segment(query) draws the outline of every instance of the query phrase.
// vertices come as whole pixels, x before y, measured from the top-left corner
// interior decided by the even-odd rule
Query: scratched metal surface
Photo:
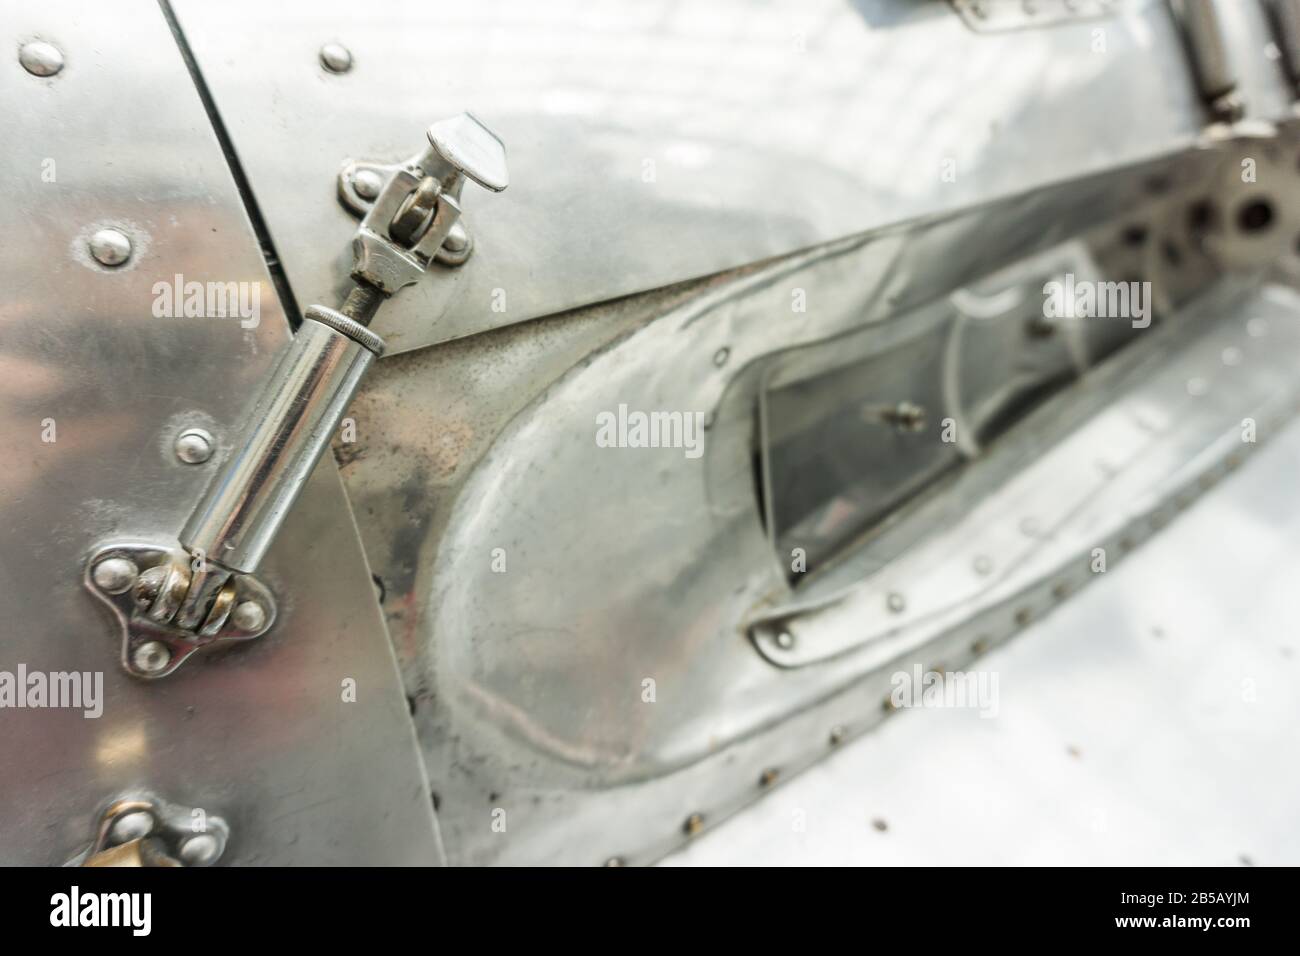
[[[1131,558],[1049,617],[978,663],[999,675],[999,715],[986,720],[975,710],[907,710],[662,862],[666,865],[1050,864],[1300,865],[1300,765],[1300,698],[1293,692],[1300,663],[1300,609],[1293,598],[1300,569],[1300,499],[1295,491],[1300,465],[1300,424],[1295,424]]]

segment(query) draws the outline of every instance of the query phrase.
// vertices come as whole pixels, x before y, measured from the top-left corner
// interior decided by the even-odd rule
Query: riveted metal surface
[[[325,0],[292,11],[252,0],[209,3],[179,0],[174,7],[248,174],[295,291],[306,302],[336,300],[350,262],[339,252],[356,225],[342,204],[325,202],[346,160],[399,161],[410,152],[410,128],[468,108],[482,116],[507,145],[514,186],[504,197],[465,196],[465,216],[476,250],[468,262],[388,305],[375,325],[395,353],[716,272],[878,227],[1006,196],[1165,154],[1193,143],[1206,118],[1168,7],[1157,0],[1126,2],[1101,21],[1084,18],[1009,33],[975,34],[949,4],[893,0],[820,0],[539,4],[518,0],[440,6],[394,1],[359,18],[348,0]],[[1259,12],[1227,12],[1224,30],[1249,117],[1274,118],[1287,108],[1275,62],[1256,65],[1270,34]],[[344,76],[324,73],[315,59],[323,38],[341,37],[357,60]]]
[[[845,734],[874,724],[888,687],[878,670],[888,659],[847,658],[838,666],[781,672],[762,661],[740,626],[755,605],[787,585],[762,527],[749,455],[758,358],[801,341],[824,341],[865,326],[886,338],[890,319],[1050,243],[1096,226],[1119,242],[1125,222],[1151,222],[1150,247],[1187,241],[1182,232],[1156,227],[1167,218],[1185,223],[1187,204],[1212,178],[1223,157],[1198,151],[1169,166],[1132,170],[902,230],[863,237],[743,275],[530,323],[382,365],[355,409],[360,437],[343,472],[360,510],[374,517],[362,534],[388,596],[386,606],[408,682],[453,858],[461,862],[648,860],[681,839],[694,812],[714,821],[755,796],[765,766],[804,767]],[[595,414],[618,405],[707,412],[713,420],[701,461],[673,449],[602,449],[594,442]],[[987,615],[965,606],[972,626],[988,626],[987,648],[1054,603],[1059,551],[1043,552],[1033,574],[994,594],[1005,567],[989,575]],[[915,646],[955,660],[980,641],[957,616],[939,625],[930,621]],[[1157,470],[1216,441],[1225,423],[1196,420],[1188,447],[1156,452]],[[1248,401],[1239,376],[1215,394],[1228,423]],[[1127,248],[1126,259],[1107,258],[1107,275],[1143,268],[1148,250]],[[1177,285],[1176,303],[1203,289],[1214,270],[1208,265]],[[1117,346],[1109,328],[1083,339],[1095,361]],[[1208,341],[1187,363],[1214,362],[1227,344]],[[1188,398],[1175,369],[1161,394],[1176,404]],[[868,635],[851,628],[823,636],[847,648]],[[512,823],[504,835],[487,826],[492,808],[505,809]],[[1220,300],[1219,313],[1241,317],[1241,291]],[[977,576],[975,551],[959,554],[961,580]],[[1186,342],[1195,327],[1176,323],[1161,342]],[[795,288],[813,297],[806,316],[790,310]],[[1172,471],[1156,496],[1184,491]],[[873,568],[870,559],[846,576],[858,582]],[[1066,415],[1054,427],[1075,427],[1080,415]],[[1290,346],[1272,353],[1285,365]],[[1025,534],[1017,513],[1011,533]]]
[[[0,478],[0,619],[0,670],[102,674],[102,716],[87,719],[81,709],[2,709],[0,722],[0,864],[61,864],[85,844],[101,803],[143,785],[230,821],[232,836],[223,864],[431,863],[441,859],[436,826],[397,674],[346,499],[332,461],[317,469],[263,570],[281,603],[275,629],[251,646],[195,660],[164,682],[139,682],[122,672],[113,619],[80,583],[87,559],[101,541],[126,537],[172,543],[288,339],[287,324],[221,150],[163,15],[154,4],[0,3],[0,47],[13,52],[28,37],[45,37],[65,53],[65,68],[49,79],[34,78],[13,56],[0,57],[0,114],[4,127],[0,341],[0,430],[7,461]],[[178,274],[187,281],[247,283],[259,296],[260,314],[244,319],[160,314],[157,283],[169,285]],[[205,464],[185,464],[174,456],[177,431],[200,424],[221,451]],[[105,227],[120,230],[132,242],[131,258],[110,268],[92,258],[87,238]],[[356,703],[345,702],[346,681],[355,681]]]
[[[759,778],[762,765],[732,778],[728,768],[777,749],[796,767],[815,759],[837,723],[860,727],[889,687],[871,691],[871,662],[787,677],[763,664],[736,624],[785,577],[762,531],[748,455],[754,358],[803,339],[825,339],[875,322],[887,337],[887,317],[1102,219],[1118,240],[1122,221],[1169,218],[1212,176],[1220,157],[1198,152],[1171,168],[1140,169],[905,230],[852,241],[766,269],[676,291],[676,297],[640,297],[461,342],[381,367],[355,410],[360,437],[343,472],[361,511],[374,516],[362,533],[386,589],[389,618],[406,672],[453,856],[460,861],[584,861],[574,835],[619,832],[627,842],[607,849],[643,862],[682,837],[682,821],[703,807],[711,820],[752,798],[743,781]],[[603,450],[593,444],[594,413],[617,404],[716,412],[702,463],[671,450]],[[793,288],[817,297],[807,316],[767,321],[789,311]],[[511,835],[490,835],[484,821],[495,805],[511,814]],[[1153,211],[1140,195],[1158,181],[1162,197]],[[968,650],[975,637],[954,630],[949,647]],[[1115,346],[1089,330],[1098,358]],[[657,685],[654,703],[640,696],[647,678]],[[1153,228],[1152,246],[1174,238]],[[581,493],[564,476],[585,475]],[[611,580],[608,567],[637,569]],[[817,721],[792,718],[809,707]],[[431,429],[427,408],[442,410]],[[858,682],[860,696],[838,690]],[[1148,252],[1127,250],[1140,265]]]
[[[871,339],[1007,264],[1097,227],[1147,222],[1147,246],[1102,259],[1105,276],[1153,275],[1169,241],[1180,243],[1184,273],[1161,270],[1162,315],[1204,290],[1216,260],[1183,230],[1185,190],[1206,186],[1220,156],[1201,149],[1206,113],[1166,3],[1134,3],[1100,21],[1062,22],[1005,35],[972,33],[947,4],[633,5],[610,12],[501,3],[435,10],[400,3],[361,23],[343,3],[316,4],[308,21],[280,22],[272,9],[179,2],[178,14],[230,129],[297,291],[308,301],[337,295],[348,266],[321,237],[350,235],[351,212],[307,200],[303,181],[332,194],[347,160],[397,161],[409,152],[410,125],[467,107],[480,113],[508,145],[515,187],[490,205],[467,196],[467,223],[476,251],[466,265],[383,312],[379,328],[398,352],[441,342],[442,347],[381,362],[353,410],[358,440],[338,446],[387,613],[456,862],[643,862],[700,833],[763,790],[769,769],[786,777],[880,719],[890,660],[909,652],[956,663],[1010,636],[1082,584],[1077,546],[1037,549],[1030,570],[1008,578],[1002,549],[959,554],[960,569],[856,592],[910,635],[885,653],[850,621],[805,628],[788,648],[755,647],[744,626],[757,609],[865,580],[894,554],[866,548],[793,595],[760,518],[752,460],[754,403],[762,363],[776,352],[865,330]],[[1150,455],[1157,465],[1124,487],[1152,493],[1151,510],[1126,509],[1113,548],[1133,547],[1187,491],[1176,461],[1206,454],[1214,467],[1190,477],[1213,480],[1225,457],[1223,421],[1207,413]],[[592,415],[623,405],[704,414],[711,432],[698,461],[673,450],[600,449]],[[1291,109],[1261,16],[1227,11],[1224,44],[1250,119],[1278,120]],[[1258,381],[1205,376],[1218,412],[1234,416],[1291,355],[1291,335],[1272,350],[1248,349],[1240,322],[1193,348],[1195,320],[1157,341],[1198,371],[1224,347],[1248,354]],[[979,597],[943,619],[931,593],[953,574],[985,578]],[[322,36],[339,36],[358,56],[347,76],[323,75],[312,59]],[[786,260],[560,314],[551,313],[801,249]],[[1071,334],[1089,362],[1133,341],[1122,329]],[[1176,369],[1136,403],[1180,408],[1189,397]],[[1083,401],[1079,416],[1052,412],[1038,437],[1045,445],[1097,408]],[[1055,531],[1049,516],[1013,514],[1016,540]],[[1258,303],[1233,286],[1216,304],[1236,319]],[[994,492],[1006,472],[985,468],[971,495]],[[250,21],[267,26],[239,48]],[[717,61],[720,36],[737,56]],[[1128,441],[1133,422],[1109,422]]]
[[[1300,573],[1300,501],[1294,490],[1300,468],[1300,424],[1293,423],[1153,540],[1018,638],[966,668],[998,679],[997,711],[950,708],[898,712],[878,728],[664,862],[690,866],[763,865],[967,865],[1230,866],[1300,865],[1300,829],[1293,811],[1300,789],[1300,767],[1280,755],[1294,752],[1300,700],[1293,691],[1300,647],[1295,628],[1295,582]]]

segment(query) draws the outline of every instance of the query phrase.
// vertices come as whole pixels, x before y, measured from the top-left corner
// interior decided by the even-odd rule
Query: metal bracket
[[[250,575],[234,574],[222,577],[192,570],[195,558],[179,548],[170,550],[147,544],[129,543],[105,546],[96,551],[87,564],[84,580],[87,588],[112,609],[122,630],[122,664],[129,673],[147,680],[167,676],[195,651],[212,644],[257,638],[271,628],[276,616],[275,600],[269,589]],[[202,619],[190,628],[175,623],[191,589],[217,578],[221,580]]]
[[[461,218],[460,197],[466,178],[498,193],[509,185],[502,141],[470,113],[432,124],[427,132],[429,147],[404,162],[393,164],[350,160],[339,174],[338,191],[344,206],[363,219],[354,242],[356,261],[352,276],[359,281],[367,281],[389,295],[418,279],[431,260],[450,266],[462,265],[473,252],[473,241]]]
[[[91,846],[67,864],[72,866],[99,867],[205,867],[215,863],[223,854],[229,838],[229,827],[223,818],[166,801],[151,793],[144,792],[122,797],[111,803],[98,818]]]

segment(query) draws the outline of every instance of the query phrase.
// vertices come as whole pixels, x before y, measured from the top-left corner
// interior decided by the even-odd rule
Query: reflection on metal
[[[524,0],[489,0],[438,10],[413,0],[385,5],[385,15],[358,19],[350,0],[320,0],[288,17],[260,0],[177,1],[172,5],[229,130],[293,288],[305,302],[330,300],[348,273],[336,250],[355,229],[348,210],[326,207],[305,183],[333,183],[348,157],[398,163],[412,117],[473,107],[510,144],[513,174],[530,185],[481,216],[482,196],[465,197],[477,253],[446,282],[425,283],[387,309],[374,326],[389,344],[386,361],[405,351],[717,273],[871,230],[988,202],[1168,154],[1196,143],[1205,117],[1166,3],[1123,3],[1105,20],[1080,18],[1017,32],[974,33],[947,3],[906,0],[711,0],[707,17],[671,0],[641,0],[554,8]],[[365,66],[321,84],[318,67],[294,52],[339,35]],[[1240,74],[1251,117],[1271,115],[1279,86],[1264,70]],[[1262,49],[1264,25],[1247,21],[1233,47]],[[1106,54],[1091,49],[1097,24],[1106,26]],[[505,291],[509,306],[494,310],[494,289]],[[348,122],[319,123],[321,115],[347,116]]]
[[[6,648],[49,669],[106,659],[81,582],[145,622],[276,630],[152,689],[109,667],[103,729],[41,715],[70,744],[57,756],[22,748],[38,727],[27,713],[0,743],[0,815],[7,863],[49,859],[49,820],[143,779],[170,793],[212,793],[241,830],[222,858],[239,862],[426,862],[440,857],[434,800],[457,862],[648,862],[880,721],[894,666],[957,666],[1020,631],[1087,581],[1080,542],[1091,538],[1113,564],[1251,449],[1227,445],[1233,423],[1252,416],[1264,441],[1295,399],[1296,292],[1255,272],[1294,261],[1283,192],[1225,184],[1253,148],[1294,156],[1290,139],[1242,141],[1241,123],[1204,135],[1204,106],[1167,3],[1125,3],[1103,21],[1070,17],[1011,34],[972,31],[947,3],[723,0],[703,18],[683,3],[626,4],[619,19],[580,5],[558,12],[511,0],[432,10],[412,1],[361,20],[344,0],[322,0],[288,20],[264,2],[176,2],[178,21],[294,287],[309,307],[301,338],[317,342],[303,376],[272,372],[288,341],[277,302],[259,327],[147,320],[152,273],[267,277],[226,167],[162,26],[137,12],[16,12],[10,49],[48,29],[78,68],[37,82],[11,56],[0,102],[19,123],[17,168],[37,169],[47,148],[95,158],[92,189],[50,190],[18,180],[0,231],[31,238],[6,264],[4,361],[30,390],[9,396],[7,440],[40,466],[13,476],[3,516],[15,542],[5,614],[36,623]],[[853,399],[856,422],[893,447],[957,421],[956,446],[880,462],[890,480],[862,534],[830,542],[811,571],[795,570],[764,497],[759,405],[771,388],[859,360],[875,363]],[[1004,275],[1066,248],[1069,272],[1152,283],[1156,324],[1045,325],[1031,284]],[[324,432],[383,333],[403,355],[374,363],[352,406],[358,439],[339,448],[359,530],[330,461],[309,472],[315,437],[280,459],[264,443],[286,426],[249,401],[272,376],[313,410],[307,432]],[[1219,6],[1225,63],[1256,133],[1286,135],[1293,93],[1263,52],[1270,33],[1256,4]],[[197,423],[224,439],[238,500],[208,499],[183,540],[212,554],[195,569],[168,550],[115,552],[84,566],[99,542],[170,541],[210,473],[177,461],[174,436]],[[413,118],[463,108],[462,96],[494,118],[528,187],[458,232],[461,177],[504,187],[499,147],[467,118],[435,132],[414,166],[401,160]],[[700,448],[605,448],[592,424],[621,406],[699,416]],[[120,228],[135,247],[122,268],[102,266],[87,245],[99,228]],[[127,665],[147,674],[170,666],[173,649],[156,633],[133,647]],[[276,592],[277,607],[235,592],[222,554]],[[327,37],[346,38],[351,69],[325,76],[315,53]],[[373,331],[365,324],[416,269],[461,260],[385,306]],[[33,418],[49,406],[60,421],[60,443],[35,446]],[[143,856],[139,818],[123,825],[123,855]],[[384,601],[409,709],[373,602]],[[364,220],[359,264],[340,252],[357,227]],[[509,812],[508,832],[484,824],[488,806]],[[876,360],[916,347],[916,368]],[[122,107],[149,94],[152,111],[127,118]],[[797,435],[799,406],[776,424]],[[226,441],[242,421],[255,439]],[[1089,43],[1104,24],[1106,56]]]
[[[1085,572],[1052,547],[1053,515],[1012,511],[994,537],[912,562],[886,586],[860,587],[908,549],[951,527],[979,500],[995,501],[1013,453],[1028,463],[1100,414],[1102,428],[1130,438],[1133,425],[1094,396],[1156,342],[1204,362],[1160,394],[1218,409],[1187,435],[1208,445],[1253,408],[1249,374],[1220,385],[1218,351],[1233,346],[1265,380],[1259,361],[1292,362],[1290,344],[1262,356],[1257,347],[1202,339],[1211,313],[1245,317],[1280,306],[1237,285],[1190,312],[1218,271],[1195,210],[1207,193],[1234,209],[1216,177],[1240,157],[1224,146],[851,240],[684,291],[685,301],[648,296],[574,313],[378,366],[354,413],[368,440],[344,470],[358,507],[373,517],[362,530],[386,603],[456,862],[646,862],[682,839],[681,822],[697,811],[715,820],[754,797],[753,781],[771,766],[788,776],[882,717],[890,667],[903,653],[956,664],[1010,636],[1080,587]],[[961,409],[974,441],[965,456],[986,456],[960,485],[927,499],[925,521],[890,520],[872,547],[848,548],[811,579],[789,588],[790,555],[774,557],[753,475],[755,409],[770,358],[818,343],[843,358],[854,335],[879,350],[952,320],[965,315],[956,381],[940,376],[924,395],[891,389],[872,409],[908,400],[924,409],[931,436],[951,407]],[[1096,278],[1152,281],[1152,327],[1111,319],[1041,328],[1044,278],[1065,271]],[[711,423],[701,460],[666,452],[602,450],[590,439],[595,414],[619,405],[702,411]],[[743,626],[766,611],[820,606],[851,593],[863,594],[860,622],[789,632],[779,656],[748,641]],[[1056,369],[1066,375],[1068,397],[1008,426],[1019,376],[1029,385]],[[942,608],[949,565],[984,589],[966,619],[925,620],[926,609]],[[500,841],[479,833],[480,802],[490,792],[524,822]],[[1115,485],[1183,496],[1184,487],[1141,469],[1114,476]],[[1015,297],[1007,297],[1001,269],[1046,254]],[[1140,523],[1105,546],[1111,562],[1145,534]],[[1195,448],[1165,444],[1147,460],[1151,469]],[[433,426],[457,440],[432,447],[411,442]],[[649,706],[631,691],[654,677],[658,703]],[[880,646],[862,638],[905,628],[907,639]],[[509,572],[496,574],[488,557],[499,546],[508,555]],[[808,312],[791,311],[792,290],[807,290]],[[1209,390],[1194,400],[1185,383],[1199,376]],[[1090,482],[1099,467],[1092,459],[1072,481]],[[610,567],[639,569],[610,586]],[[1029,565],[1008,563],[1017,552],[1033,556]]]
[[[229,827],[225,820],[200,808],[185,807],[165,801],[152,794],[141,793],[115,800],[99,817],[91,846],[72,863],[87,867],[202,867],[212,865],[222,857],[229,837]]]
[[[1200,94],[1216,119],[1226,123],[1236,122],[1245,115],[1245,107],[1239,94],[1236,73],[1230,60],[1215,0],[1170,0],[1184,36]]]
[[[122,666],[135,676],[150,679],[168,676],[196,650],[222,642],[247,640],[262,636],[275,622],[275,601],[268,588],[249,574],[203,576],[191,567],[192,555],[179,549],[167,550],[143,544],[115,544],[99,548],[87,564],[86,586],[112,608],[122,630]],[[217,581],[201,608],[202,616],[186,627],[178,619],[178,613],[201,579]]]
[[[334,42],[325,44],[321,49],[319,55],[322,66],[331,73],[345,73],[352,67],[352,59],[350,51],[341,44]]]
[[[89,244],[91,253],[97,261],[103,265],[111,267],[121,265],[129,259],[132,249],[132,245],[128,237],[118,229],[106,228],[97,231],[91,236]]]
[[[246,575],[256,571],[280,527],[325,450],[362,377],[377,355],[359,340],[367,330],[341,316],[337,317],[355,328],[350,336],[320,321],[309,309],[289,349],[284,352],[265,386],[249,424],[179,536],[183,546],[197,558]]]
[[[39,77],[50,77],[61,71],[64,65],[63,53],[53,44],[39,40],[33,40],[23,44],[19,51],[19,60],[26,72]]]
[[[117,664],[121,650],[107,637],[116,615],[84,585],[86,562],[104,542],[172,543],[212,474],[176,459],[175,436],[199,426],[229,443],[289,340],[288,324],[228,165],[162,11],[154,4],[93,5],[67,0],[0,4],[0,116],[4,117],[6,200],[0,207],[0,285],[0,438],[10,458],[0,473],[0,563],[6,583],[0,594],[4,670],[80,673],[102,689],[98,719],[71,708],[4,708],[0,740],[0,865],[46,865],[68,859],[89,841],[86,816],[103,798],[142,786],[190,806],[205,800],[236,828],[220,863],[250,865],[437,864],[442,854],[429,788],[349,504],[332,461],[321,461],[257,574],[277,594],[275,630],[254,642],[209,655],[203,668],[182,668],[161,687],[135,678]],[[247,328],[227,317],[156,318],[154,285],[180,274],[195,282],[244,282],[260,287],[261,323]],[[38,81],[21,66],[15,51],[32,36],[56,40],[67,61],[58,76]],[[136,249],[127,263],[110,269],[93,259],[86,240],[104,226],[123,229]],[[139,573],[124,564],[110,566],[99,578],[114,591]],[[345,679],[360,689],[353,703],[340,699]],[[316,39],[302,59],[317,75]],[[334,207],[328,187],[315,200]]]
[[[1271,0],[1270,9],[1278,36],[1278,43],[1284,65],[1297,94],[1300,95],[1300,0]]]
[[[179,558],[152,547],[118,545],[98,552],[87,567],[87,583],[115,609],[124,627],[123,662],[130,673],[155,679],[172,673],[192,652],[209,643],[258,637],[274,624],[274,604],[269,591],[252,577],[316,467],[367,370],[384,349],[383,340],[366,327],[386,298],[422,277],[459,222],[459,197],[467,178],[497,193],[509,184],[504,148],[498,138],[471,115],[466,114],[432,124],[428,131],[429,146],[416,160],[388,172],[354,236],[353,288],[339,311],[315,304],[304,311],[304,321],[266,383],[240,439],[178,536],[186,554]],[[97,564],[125,559],[144,569],[131,595],[97,588]],[[208,433],[192,429],[183,433],[176,452],[187,462],[201,462],[212,453]],[[347,170],[340,183],[356,184],[356,170]],[[468,240],[451,243],[454,249],[468,256]]]
[[[178,435],[175,445],[175,449],[178,459],[188,464],[202,464],[211,458],[214,450],[214,440],[212,435],[203,428],[189,428]]]

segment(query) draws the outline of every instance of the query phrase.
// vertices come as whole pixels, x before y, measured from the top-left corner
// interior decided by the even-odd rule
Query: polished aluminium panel
[[[174,8],[238,152],[296,294],[304,302],[335,301],[347,277],[344,247],[356,223],[340,203],[325,202],[346,159],[398,161],[409,152],[411,126],[471,108],[506,142],[515,185],[504,200],[467,195],[464,216],[477,248],[468,263],[390,303],[375,324],[393,353],[712,273],[893,223],[978,203],[1155,157],[1193,144],[1208,119],[1168,6],[1161,0],[1118,4],[1110,16],[991,35],[973,32],[949,3],[906,0],[745,0],[540,3],[512,0],[434,6],[400,0],[359,10],[346,0],[290,8],[248,0],[176,0]],[[1254,66],[1269,36],[1262,14],[1225,15],[1229,59],[1238,69],[1248,117],[1275,117],[1284,107],[1278,77],[1261,82]],[[316,51],[330,39],[348,46],[354,65],[343,75],[322,70]]]
[[[380,363],[354,406],[359,441],[339,450],[386,607],[455,861],[600,861],[607,852],[644,862],[680,840],[688,813],[713,820],[757,796],[764,767],[790,774],[823,754],[838,723],[855,732],[875,723],[884,689],[860,661],[833,672],[776,670],[736,625],[780,580],[757,519],[742,416],[753,414],[747,367],[769,350],[848,331],[922,305],[1010,261],[1140,205],[1140,175],[1079,179],[1199,145],[1208,116],[1165,3],[1128,4],[1105,28],[1106,51],[1094,49],[1096,21],[993,36],[970,33],[947,3],[708,4],[385,6],[361,19],[345,4],[320,4],[307,27],[250,4],[180,3],[176,7],[303,302],[340,291],[348,263],[319,237],[348,237],[355,225],[341,206],[326,211],[302,197],[303,181],[331,191],[344,159],[399,160],[409,149],[409,126],[434,110],[476,109],[504,137],[517,178],[506,201],[468,207],[467,224],[479,247],[465,267],[382,317],[395,351],[471,336]],[[704,476],[652,458],[593,457],[591,411],[621,402],[717,412]],[[1248,116],[1273,120],[1290,110],[1261,18],[1249,10],[1223,17]],[[919,227],[876,230],[772,266],[523,323],[527,318],[716,271],[932,213]],[[347,43],[356,63],[348,74],[323,74],[314,56],[326,38]],[[789,317],[792,285],[810,295],[809,315]],[[967,654],[973,636],[957,631],[943,654]],[[643,698],[645,680],[658,680],[655,700]],[[497,809],[509,820],[504,834],[492,826]],[[1032,610],[1054,602],[1047,584]]]
[[[153,3],[92,5],[70,2],[3,3],[0,19],[0,111],[5,127],[0,323],[0,431],[9,457],[0,478],[0,581],[0,670],[101,672],[104,710],[98,720],[69,709],[0,709],[0,863],[61,864],[88,844],[97,810],[122,791],[141,787],[226,818],[232,834],[223,862],[271,864],[432,863],[441,857],[425,779],[369,574],[334,463],[318,468],[262,569],[280,601],[274,631],[226,654],[198,656],[166,680],[148,684],[129,678],[117,664],[119,637],[111,617],[81,584],[86,559],[101,540],[130,538],[171,543],[250,413],[252,401],[288,340],[288,327],[230,172],[166,22]],[[250,283],[261,297],[259,319],[158,316],[156,283],[189,280]],[[44,79],[25,72],[14,51],[34,37],[56,45],[64,54],[64,69]],[[88,236],[107,226],[124,231],[133,248],[125,264],[106,268],[87,252]],[[178,433],[197,424],[215,436],[218,454],[201,466],[180,463],[173,448]],[[355,682],[356,703],[345,701],[345,681]]]
[[[554,317],[380,364],[355,407],[360,445],[343,473],[359,510],[369,516],[362,533],[387,595],[386,606],[429,761],[453,860],[599,862],[605,850],[642,862],[681,839],[680,825],[693,810],[713,820],[757,795],[765,760],[789,774],[824,752],[832,727],[842,722],[857,731],[873,724],[887,687],[874,679],[880,660],[782,672],[765,663],[738,625],[785,578],[760,525],[748,453],[758,357],[801,341],[820,341],[873,323],[882,337],[894,312],[943,289],[973,283],[1002,262],[1105,218],[1117,238],[1127,216],[1185,221],[1182,204],[1152,212],[1140,193],[1156,182],[1197,193],[1219,160],[1200,152],[1169,168],[1136,170],[901,232],[847,242],[758,271],[677,292]],[[678,451],[601,449],[593,442],[593,414],[622,402],[637,408],[717,410],[703,459],[691,462]],[[1023,579],[990,604],[996,640],[1016,629],[1020,607],[1003,608]],[[931,629],[917,643],[948,633],[936,654],[966,656],[979,634]],[[1024,593],[1031,618],[1056,602],[1050,580]],[[1209,361],[1215,369],[1224,343],[1210,343],[1187,362],[1187,378]],[[1175,371],[1159,400],[1179,404],[1188,397]],[[791,291],[802,287],[811,296],[807,315],[790,313]],[[506,835],[491,831],[489,813],[504,808],[512,822]],[[1230,417],[1249,401],[1215,390]],[[973,576],[970,553],[956,554],[960,582]],[[1221,422],[1193,432],[1193,442],[1211,443]],[[658,684],[653,704],[641,698],[646,678]],[[1161,468],[1192,449],[1157,454]],[[1162,249],[1166,235],[1155,231],[1149,244]],[[1290,353],[1270,341],[1284,367]]]
[[[619,595],[585,613],[581,632],[551,612],[595,576],[574,534],[566,585],[549,580],[547,594],[530,595],[527,617],[510,618],[524,605],[519,595],[547,562],[541,532],[511,539],[485,525],[476,547],[454,530],[444,547],[457,557],[459,590],[435,580],[440,604],[429,627],[438,646],[438,691],[458,739],[443,755],[435,745],[431,768],[453,859],[497,862],[560,861],[600,863],[607,855],[644,863],[682,839],[682,824],[695,812],[713,821],[762,794],[765,770],[789,777],[841,742],[884,719],[892,671],[914,665],[956,669],[1020,632],[1098,576],[1090,572],[1091,547],[1105,547],[1110,569],[1258,446],[1241,441],[1241,419],[1254,417],[1262,444],[1294,416],[1299,395],[1291,372],[1300,353],[1300,297],[1291,289],[1274,288],[1247,298],[1230,289],[1197,307],[1206,332],[1111,395],[1122,401],[1093,437],[1094,454],[1105,455],[1111,428],[1124,441],[1135,409],[1152,429],[1152,448],[1144,467],[1116,483],[1108,501],[1063,526],[1032,567],[995,583],[980,599],[831,663],[782,671],[760,667],[741,637],[713,618],[736,614],[743,596],[705,602],[701,592],[721,590],[722,569],[735,568],[735,555],[710,546],[717,558],[682,570],[671,600],[634,605]],[[619,567],[641,569],[615,580],[620,593],[646,581],[670,579],[675,550],[656,557],[632,539],[667,545],[626,519]],[[704,736],[708,750],[697,759],[647,767],[644,748],[670,729]],[[976,575],[969,552],[948,538],[949,561],[908,584],[944,591]],[[465,579],[489,546],[501,544],[513,562],[497,583]],[[683,537],[687,519],[716,522],[719,515],[642,509],[642,516]],[[848,615],[800,638],[846,642],[863,635],[856,616]],[[505,808],[514,822],[506,835],[479,834],[476,823],[487,805]],[[551,519],[551,531],[567,526],[534,482],[522,507]],[[527,668],[538,693],[507,687],[512,660]],[[610,493],[588,494],[587,508],[617,512]],[[640,696],[642,674],[657,680],[657,699],[650,704]],[[716,704],[683,728],[680,722],[695,701]],[[1198,397],[1188,392],[1187,383],[1203,376],[1209,389]],[[598,677],[580,669],[577,660],[599,661]],[[468,521],[487,521],[481,509],[467,504]],[[492,802],[477,789],[490,781],[498,789]],[[1119,528],[1095,519],[1110,513],[1123,517]],[[630,512],[648,499],[626,491]],[[871,589],[872,609],[884,604],[882,589]],[[1225,366],[1222,355],[1232,349],[1241,363]],[[612,729],[632,726],[620,743]],[[1010,517],[1016,532],[1028,512]],[[509,502],[508,487],[489,497]],[[481,476],[501,470],[497,459]]]
[[[971,709],[929,709],[897,715],[664,862],[671,865],[1015,865],[1300,866],[1300,767],[1293,759],[1300,706],[1294,687],[1300,644],[1296,631],[1295,582],[1300,576],[1300,498],[1295,492],[1300,466],[1300,423],[1294,423],[1137,552],[1015,640],[969,666],[998,675],[997,719]]]

